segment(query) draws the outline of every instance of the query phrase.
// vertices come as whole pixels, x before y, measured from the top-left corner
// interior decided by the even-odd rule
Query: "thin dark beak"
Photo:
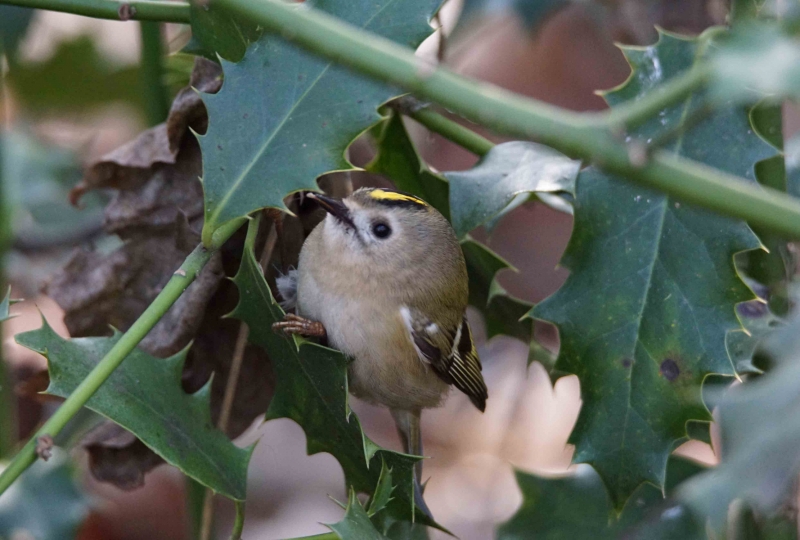
[[[339,199],[332,198],[318,193],[309,193],[307,196],[312,199],[317,201],[322,208],[327,212],[355,231],[356,227],[353,221],[349,210],[345,204]]]

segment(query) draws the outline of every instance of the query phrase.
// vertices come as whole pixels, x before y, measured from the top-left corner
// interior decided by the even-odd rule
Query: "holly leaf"
[[[580,465],[572,472],[560,477],[542,477],[518,471],[516,477],[523,496],[522,505],[515,515],[498,529],[497,540],[525,540],[531,538],[568,538],[572,540],[613,540],[627,536],[623,534],[663,505],[663,493],[652,485],[642,485],[634,493],[619,515],[613,515],[613,504],[598,473],[588,465]],[[651,532],[657,528],[661,534],[660,538],[705,538],[687,511],[667,510],[656,517],[655,522],[649,522]],[[704,467],[694,462],[678,457],[672,457],[669,463],[666,493],[670,494],[680,482],[703,471]]]
[[[216,60],[218,55],[224,59],[234,63],[240,61],[244,55],[248,46],[259,38],[262,33],[261,28],[254,24],[221,9],[214,2],[191,2],[190,7],[190,22],[192,29],[192,38],[196,43],[190,42],[187,52],[199,53],[209,58]]]
[[[575,181],[580,169],[580,161],[570,159],[559,152],[543,145],[521,141],[514,141],[495,145],[473,168],[465,171],[443,173],[450,183],[450,194],[451,220],[457,235],[460,239],[470,231],[496,218],[518,195],[537,192],[574,194]]]
[[[368,516],[373,516],[385,508],[392,499],[392,493],[395,487],[393,482],[391,469],[388,468],[385,462],[382,462],[382,467],[378,483],[370,500],[368,510]]]
[[[221,432],[216,429],[211,420],[209,400],[210,382],[193,395],[185,394],[181,388],[181,377],[186,350],[167,359],[159,359],[136,349],[87,402],[87,407],[117,423],[132,433],[165,460],[210,489],[235,500],[244,500],[246,491],[246,472],[252,449],[239,449]],[[67,398],[120,339],[122,334],[115,332],[114,337],[62,339],[43,318],[42,328],[14,336],[18,343],[47,357],[50,380],[46,393]]]
[[[57,540],[72,540],[76,538],[80,527],[89,514],[89,502],[84,494],[77,488],[74,476],[74,470],[66,456],[57,452],[48,462],[38,460],[16,481],[9,488],[0,500],[0,538],[16,539]]]
[[[413,506],[413,467],[419,458],[383,449],[370,440],[364,433],[357,418],[348,406],[347,357],[339,352],[305,340],[294,340],[272,331],[271,327],[273,323],[283,320],[284,314],[272,295],[257,261],[253,250],[255,233],[252,226],[248,234],[240,268],[234,280],[240,292],[240,300],[232,315],[246,323],[250,329],[250,341],[267,351],[272,361],[277,379],[275,394],[266,413],[266,419],[289,418],[298,423],[306,433],[308,455],[326,451],[338,460],[344,472],[346,484],[359,492],[375,494],[385,467],[390,469],[395,483],[394,498],[387,502],[387,511],[403,519],[434,525],[432,521]],[[377,492],[377,498],[384,500],[384,487]]]
[[[721,464],[686,483],[677,493],[678,498],[704,518],[717,530],[725,529],[730,502],[739,498],[766,517],[775,516],[784,504],[792,505],[791,499],[800,465],[797,449],[800,442],[800,403],[797,399],[800,376],[800,340],[797,335],[800,323],[796,317],[791,323],[768,339],[760,352],[769,357],[772,368],[764,375],[732,388],[714,400],[718,410],[721,441]]]
[[[486,16],[511,13],[516,15],[529,27],[533,27],[543,22],[547,16],[569,5],[569,0],[541,0],[537,1],[521,0],[465,0],[459,23],[463,25],[463,21],[468,22],[478,15]]]
[[[377,530],[370,520],[369,516],[362,506],[357,497],[355,491],[351,488],[349,494],[349,499],[344,518],[338,523],[326,525],[341,539],[344,540],[389,540]]]
[[[701,383],[709,373],[732,375],[736,372],[724,345],[727,332],[741,328],[733,307],[754,297],[738,276],[733,265],[733,254],[761,246],[747,224],[682,204],[662,193],[640,187],[591,167],[579,175],[576,192],[574,233],[561,264],[572,272],[560,290],[533,309],[531,315],[554,323],[560,331],[561,349],[555,368],[559,373],[575,373],[580,379],[583,404],[570,440],[576,447],[574,461],[592,464],[608,487],[615,508],[619,509],[642,482],[664,486],[667,458],[674,447],[687,438],[686,425],[691,420],[708,421],[712,419],[701,398]],[[775,154],[775,150],[753,132],[747,110],[730,104],[686,129],[666,147],[675,153],[754,181],[754,164]],[[644,48],[622,48],[634,71],[626,83],[605,95],[611,105],[632,100],[689,68],[706,45],[707,35],[688,40],[662,32],[657,44]],[[696,95],[663,111],[628,136],[642,144],[679,125],[696,109],[700,96]]]
[[[204,96],[210,122],[207,134],[200,138],[204,163],[205,219],[203,238],[208,239],[214,230],[226,222],[266,206],[284,208],[283,199],[287,194],[301,190],[318,190],[315,179],[327,171],[353,168],[345,158],[345,152],[352,140],[380,119],[377,107],[399,93],[396,89],[355,74],[347,68],[330,63],[287,42],[279,36],[265,35],[249,48],[239,64],[222,63],[226,81],[218,94]],[[415,49],[433,31],[429,23],[442,0],[308,0],[297,8],[322,10],[344,21]]]
[[[773,99],[779,96],[797,98],[800,93],[800,45],[794,37],[785,33],[776,23],[750,20],[738,25],[721,43],[711,56],[710,63],[712,79],[711,97],[720,101],[734,99],[745,102],[754,102],[767,96]]]
[[[521,320],[531,308],[531,304],[510,296],[497,281],[498,272],[515,268],[486,247],[467,236],[461,243],[469,274],[469,304],[481,311],[484,315],[488,338],[501,334],[512,336],[530,344],[533,337],[533,321]],[[366,168],[370,172],[383,175],[392,180],[397,189],[414,194],[425,200],[449,219],[454,212],[451,208],[450,184],[444,177],[432,172],[422,160],[406,130],[401,116],[395,114],[384,123],[377,138],[378,150],[376,157]]]

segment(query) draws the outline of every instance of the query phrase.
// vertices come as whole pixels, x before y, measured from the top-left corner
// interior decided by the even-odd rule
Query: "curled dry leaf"
[[[89,165],[82,182],[70,194],[74,202],[91,189],[112,189],[117,191],[104,211],[104,231],[121,239],[121,245],[111,251],[90,245],[76,250],[63,268],[51,280],[45,291],[64,309],[66,325],[72,337],[111,335],[110,326],[125,332],[152,301],[198,242],[203,219],[203,193],[199,178],[202,170],[200,149],[191,131],[203,133],[207,126],[206,110],[195,89],[213,93],[222,85],[219,65],[204,59],[197,59],[189,88],[182,89],[174,101],[167,121],[142,133],[138,138]],[[193,342],[183,373],[184,391],[195,392],[214,374],[212,389],[212,420],[217,421],[240,323],[220,318],[235,307],[238,295],[235,287],[222,278],[236,273],[241,246],[217,253],[182,296],[139,345],[143,350],[157,357],[169,357]],[[141,486],[146,473],[162,461],[134,436],[110,422],[99,427],[83,443],[90,455],[91,471],[99,479],[129,490]],[[238,436],[267,408],[275,384],[271,366],[263,350],[247,346],[227,433],[232,437]]]

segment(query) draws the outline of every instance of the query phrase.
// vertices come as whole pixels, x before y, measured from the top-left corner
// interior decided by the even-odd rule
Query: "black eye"
[[[391,228],[385,223],[381,222],[377,222],[372,225],[372,231],[375,236],[382,239],[388,238],[391,234]]]

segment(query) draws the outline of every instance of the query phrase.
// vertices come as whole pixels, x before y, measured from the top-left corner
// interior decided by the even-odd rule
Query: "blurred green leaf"
[[[523,496],[522,506],[511,519],[499,527],[496,540],[557,540],[613,540],[626,537],[624,532],[661,510],[648,525],[651,533],[659,528],[660,536],[652,534],[648,538],[654,539],[658,537],[685,540],[705,538],[687,512],[662,507],[664,500],[660,490],[651,485],[642,485],[634,493],[619,515],[614,515],[612,502],[599,475],[589,465],[579,465],[574,471],[560,477],[543,477],[517,471],[517,480]],[[670,494],[680,482],[703,471],[704,467],[694,462],[678,457],[672,457],[669,462],[665,493]]]
[[[536,192],[556,193],[565,192],[574,195],[575,180],[580,169],[580,162],[568,158],[559,152],[543,145],[529,142],[515,141],[497,145],[472,168],[466,171],[448,172],[444,174],[450,184],[450,195],[451,221],[458,237],[461,238],[469,232],[493,219],[520,194]]]
[[[338,523],[326,525],[333,531],[343,540],[389,540],[379,532],[372,523],[367,513],[361,505],[356,495],[355,491],[351,488],[349,494],[348,504],[344,518]]]
[[[765,97],[776,99],[781,96],[800,98],[800,42],[797,38],[784,33],[777,23],[750,21],[739,25],[718,43],[710,59],[712,77],[711,96],[720,101],[733,99],[746,102],[754,102]]]
[[[712,527],[718,531],[725,528],[730,503],[735,499],[741,499],[765,516],[774,516],[782,504],[790,504],[800,467],[800,402],[797,398],[800,387],[800,322],[796,318],[785,328],[767,340],[763,351],[771,357],[773,367],[767,374],[732,388],[723,394],[715,396],[714,403],[718,408],[722,452],[720,465],[684,484],[678,492],[678,497],[702,516],[709,519]]]
[[[82,35],[60,43],[52,56],[43,61],[25,62],[17,61],[12,63],[6,79],[16,98],[29,114],[43,115],[58,112],[74,115],[86,112],[99,106],[122,102],[132,105],[136,111],[144,115],[144,98],[141,91],[139,67],[135,65],[119,67],[101,55],[90,36]]]
[[[66,456],[55,452],[53,457],[47,462],[37,460],[0,498],[0,538],[12,540],[19,538],[34,540],[72,540],[76,538],[79,528],[88,516],[89,510],[88,500],[78,489],[75,482],[73,468]],[[0,463],[0,471],[4,467]]]
[[[11,57],[15,55],[18,46],[25,35],[36,10],[21,7],[5,5],[0,5],[0,50]]]
[[[576,374],[581,382],[582,407],[570,440],[576,447],[574,461],[593,464],[607,486],[615,508],[619,509],[642,482],[664,485],[668,455],[687,436],[686,423],[693,420],[708,421],[711,417],[702,400],[700,385],[709,373],[735,374],[725,343],[727,332],[741,328],[733,307],[753,297],[734,269],[733,254],[760,246],[748,225],[679,203],[667,196],[590,168],[580,174],[577,185],[574,232],[561,264],[572,271],[563,288],[534,308],[532,315],[555,323],[559,330],[562,345],[555,371]],[[683,132],[665,149],[754,181],[754,164],[777,153],[753,132],[746,109],[728,105]],[[605,95],[611,105],[634,99],[692,66],[708,38],[685,39],[663,33],[655,46],[622,49],[634,70],[627,83]],[[660,134],[679,126],[697,105],[700,95],[665,110],[628,137],[646,145]]]
[[[345,158],[345,151],[353,139],[380,119],[376,108],[400,92],[395,89],[323,60],[288,43],[281,36],[265,35],[249,48],[242,61],[236,65],[223,62],[225,81],[220,93],[203,95],[209,115],[208,133],[199,139],[203,151],[205,204],[204,239],[208,240],[213,232],[224,223],[265,206],[282,208],[284,196],[300,190],[317,190],[316,178],[327,171],[352,168]],[[442,0],[411,0],[404,2],[389,0],[308,0],[296,9],[316,8],[338,17],[344,21],[415,49],[432,31],[429,22]]]
[[[89,400],[86,406],[130,431],[162,458],[202,484],[232,499],[244,500],[246,491],[246,476],[251,450],[238,448],[220,431],[215,428],[211,419],[209,398],[210,382],[194,395],[185,394],[180,385],[186,351],[167,359],[156,358],[136,349]],[[90,338],[62,339],[44,320],[41,329],[16,335],[16,342],[47,357],[50,382],[46,393],[67,398],[122,336],[118,333],[109,338]]]
[[[481,311],[485,320],[488,339],[499,334],[512,336],[531,344],[533,336],[533,320],[521,320],[533,305],[510,296],[497,280],[498,273],[507,269],[514,269],[507,262],[483,245],[468,237],[461,242],[469,274],[469,304]],[[432,172],[421,159],[405,128],[401,117],[396,114],[385,122],[378,138],[378,152],[374,160],[367,167],[368,171],[383,175],[392,180],[396,188],[416,195],[427,201],[449,219],[453,212],[450,205],[449,185],[446,179]],[[539,347],[535,352],[541,352]]]
[[[347,365],[349,361],[342,353],[305,340],[293,340],[271,330],[272,323],[283,320],[284,313],[273,297],[253,252],[254,234],[249,234],[240,268],[235,278],[241,300],[232,315],[246,323],[250,329],[250,341],[268,352],[273,363],[277,380],[275,392],[266,415],[266,419],[289,418],[298,423],[306,433],[308,454],[327,452],[335,457],[343,468],[346,484],[357,491],[372,494],[379,488],[377,498],[385,500],[385,483],[380,482],[383,470],[390,468],[394,482],[393,499],[387,503],[386,511],[399,519],[410,521],[415,514],[413,498],[413,468],[418,458],[383,449],[370,440],[364,433],[357,418],[348,407]],[[416,521],[428,524],[428,518],[417,509]]]
[[[102,194],[95,192],[82,199],[82,208],[76,208],[69,203],[69,191],[82,177],[78,158],[72,153],[50,145],[43,144],[24,131],[8,131],[0,135],[2,157],[0,164],[3,181],[4,197],[11,209],[11,224],[16,243],[24,247],[59,246],[84,237],[87,232],[99,231],[102,223],[102,207],[106,199]]]
[[[560,9],[570,4],[569,0],[465,0],[459,23],[468,22],[476,16],[515,14],[528,26],[532,27],[542,22],[547,16]]]

